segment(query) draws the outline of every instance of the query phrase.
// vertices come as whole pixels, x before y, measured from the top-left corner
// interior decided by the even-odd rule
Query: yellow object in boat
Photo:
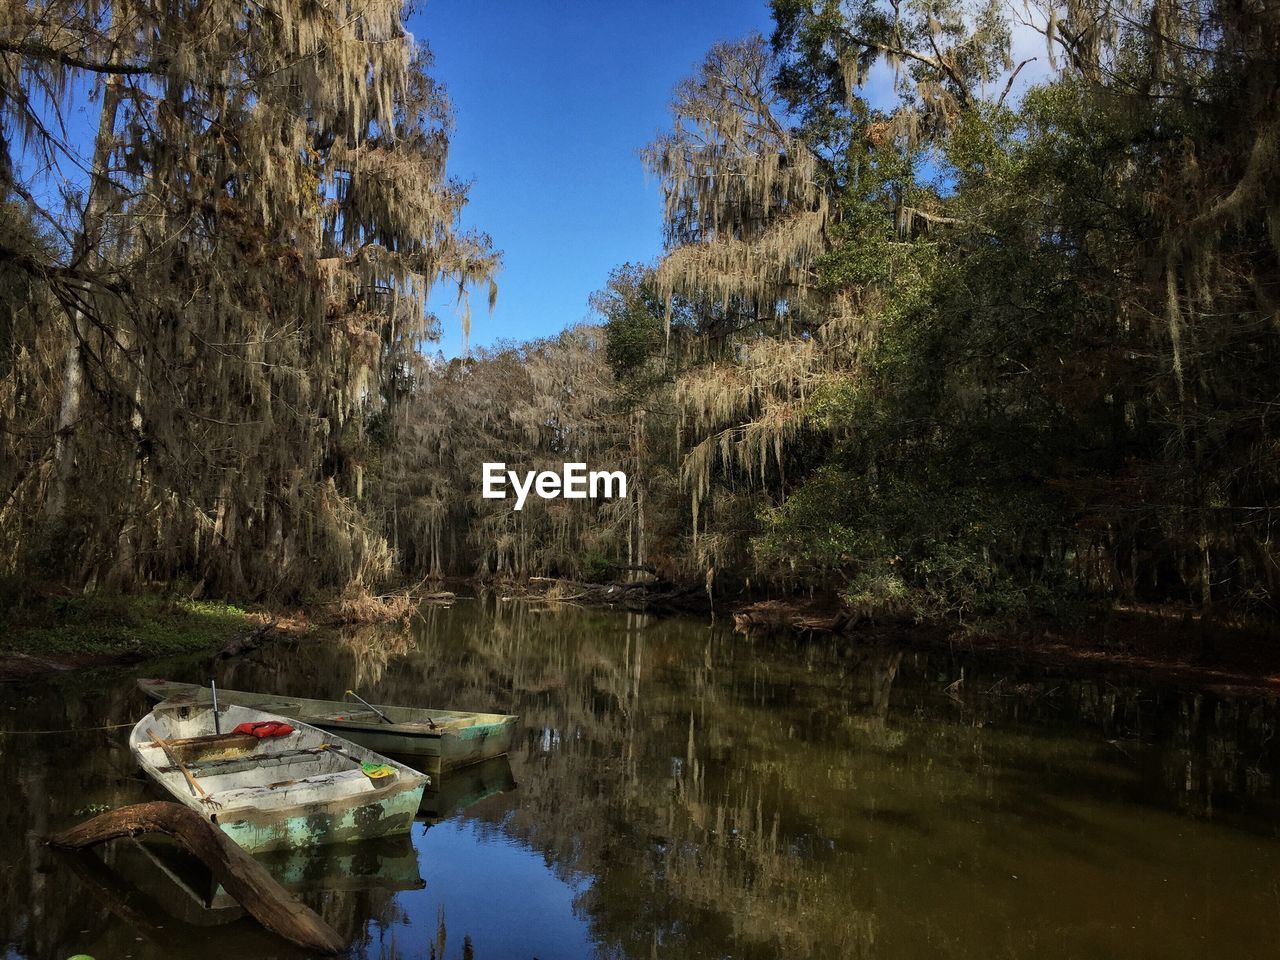
[[[387,764],[376,763],[365,761],[361,761],[361,768],[362,772],[371,779],[379,779],[395,775],[395,769]]]

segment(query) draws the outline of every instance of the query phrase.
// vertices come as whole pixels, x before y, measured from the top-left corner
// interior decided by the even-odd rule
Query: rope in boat
[[[54,735],[61,734],[82,733],[116,729],[134,726],[134,721],[91,727],[82,727],[52,730],[0,730],[0,736],[10,735],[14,736],[21,735]]]

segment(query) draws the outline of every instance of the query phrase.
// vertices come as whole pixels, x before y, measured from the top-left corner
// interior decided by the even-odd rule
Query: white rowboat
[[[305,723],[241,706],[219,704],[217,733],[212,705],[181,698],[160,703],[134,727],[129,740],[132,753],[147,776],[175,800],[203,814],[245,849],[253,853],[308,847],[408,832],[430,778],[406,766]],[[251,734],[233,732],[238,725],[268,721],[286,722],[295,729],[287,735],[260,739]]]

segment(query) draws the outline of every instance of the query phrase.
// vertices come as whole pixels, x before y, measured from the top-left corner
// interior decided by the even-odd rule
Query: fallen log
[[[239,656],[256,649],[260,646],[267,634],[275,629],[277,620],[272,621],[233,639],[220,651],[218,656],[223,659]]]
[[[339,934],[311,909],[279,885],[262,866],[218,828],[192,809],[173,802],[151,802],[129,806],[106,813],[55,835],[48,840],[51,846],[62,849],[84,849],[112,839],[152,832],[163,833],[173,838],[204,864],[227,892],[267,929],[292,942],[306,948],[331,954],[344,951],[345,945]]]

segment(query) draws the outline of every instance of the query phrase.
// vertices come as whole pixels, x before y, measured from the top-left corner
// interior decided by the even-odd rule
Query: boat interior
[[[151,724],[142,731],[137,745],[159,776],[172,783],[179,792],[188,792],[183,767],[219,806],[262,805],[266,798],[292,804],[306,802],[313,793],[331,799],[376,791],[392,779],[371,780],[360,767],[364,752],[339,743],[320,731],[303,727],[283,736],[262,738],[233,731],[239,723],[262,720],[262,713],[237,706],[222,706],[219,710],[219,733],[214,731],[212,708],[161,704],[153,711]],[[165,745],[150,740],[153,733],[165,740]]]
[[[484,726],[502,723],[510,719],[504,715],[390,706],[378,706],[379,710],[396,726],[410,727],[424,731],[449,731],[474,726]],[[368,724],[374,726],[387,726],[386,721],[375,712],[355,706],[350,710],[323,710],[309,711],[305,714],[308,722],[324,724],[335,723]]]

